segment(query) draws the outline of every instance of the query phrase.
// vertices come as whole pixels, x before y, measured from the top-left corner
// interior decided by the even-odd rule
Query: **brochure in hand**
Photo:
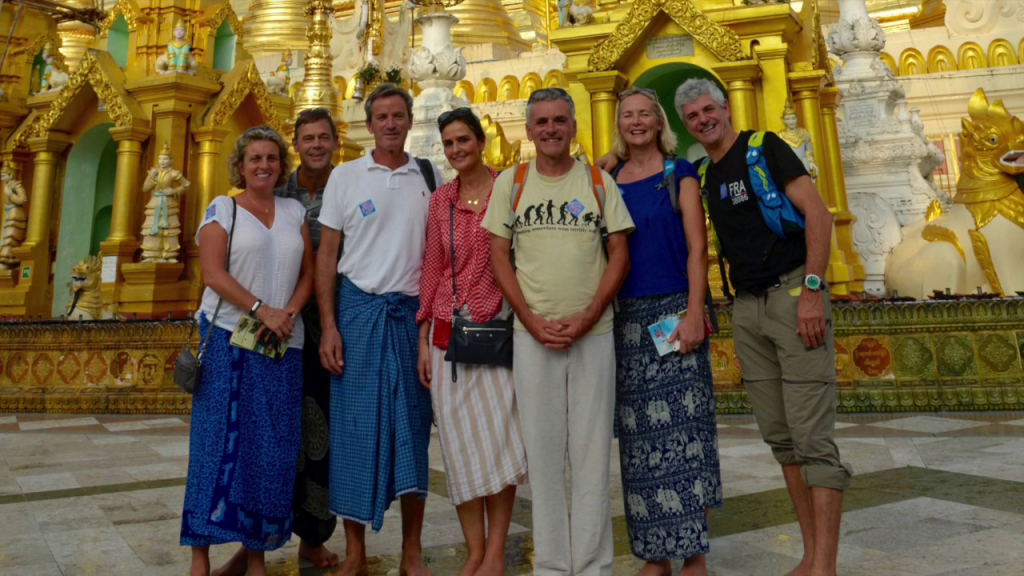
[[[239,320],[230,338],[230,344],[237,347],[259,353],[275,360],[280,360],[287,350],[289,338],[270,346],[265,341],[257,340],[257,334],[263,323],[258,320],[247,315],[242,315]]]
[[[663,356],[674,351],[678,352],[681,348],[678,340],[672,343],[668,342],[668,339],[677,327],[686,313],[685,311],[677,316],[669,317],[655,324],[648,327],[649,331],[660,356]],[[710,336],[714,331],[706,314],[704,314],[704,321],[705,337]]]

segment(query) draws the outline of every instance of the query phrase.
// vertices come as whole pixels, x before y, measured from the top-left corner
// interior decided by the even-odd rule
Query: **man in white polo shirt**
[[[374,136],[375,148],[360,159],[335,167],[326,186],[320,215],[321,237],[316,269],[316,293],[321,312],[321,362],[332,375],[330,418],[330,509],[344,520],[347,551],[341,574],[353,575],[366,573],[365,528],[369,524],[376,533],[382,527],[385,510],[400,496],[404,537],[401,573],[413,576],[429,574],[422,561],[420,540],[428,482],[428,448],[432,418],[430,391],[418,384],[416,315],[430,195],[442,176],[435,167],[404,152],[405,139],[412,124],[412,98],[405,90],[390,84],[382,84],[365,99],[366,129]],[[336,258],[344,234],[344,249],[340,261]],[[338,274],[342,276],[340,289],[336,288]]]

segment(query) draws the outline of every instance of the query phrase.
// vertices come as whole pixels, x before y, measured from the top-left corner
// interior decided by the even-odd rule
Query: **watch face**
[[[813,291],[819,290],[821,287],[821,279],[814,275],[809,275],[805,277],[805,284],[807,288]]]

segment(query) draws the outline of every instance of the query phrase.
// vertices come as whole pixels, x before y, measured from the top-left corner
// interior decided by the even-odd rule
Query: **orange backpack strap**
[[[515,212],[517,209],[522,194],[529,168],[529,162],[518,164],[515,169],[512,192],[511,196],[512,200],[512,215],[514,216]]]
[[[598,203],[601,220],[601,226],[605,226],[604,219],[604,209],[606,194],[600,168],[594,165],[587,165],[588,172],[587,173],[594,196]]]

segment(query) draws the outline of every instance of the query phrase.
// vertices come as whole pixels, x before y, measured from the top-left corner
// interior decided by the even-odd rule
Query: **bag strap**
[[[230,273],[230,262],[233,239],[233,235],[237,214],[237,201],[232,196],[232,220],[229,233],[225,263],[225,270]],[[210,322],[210,328],[200,344],[197,356],[197,364],[201,363],[201,359],[205,351],[211,333],[220,309],[223,302],[223,298],[219,296],[217,305],[215,308],[213,316]],[[197,316],[194,322],[198,322],[198,316]]]
[[[456,271],[454,241],[454,222],[455,202],[450,203],[450,236],[449,240],[452,277],[452,288],[453,298],[452,302],[453,308],[451,323],[454,329],[455,318],[458,313],[456,279]],[[456,339],[450,339],[449,347],[451,351],[451,367],[452,381],[457,383],[456,355],[457,353],[454,343]]]
[[[675,172],[676,166],[676,156],[668,153],[664,158],[664,180],[669,193],[671,205],[677,215],[681,215],[681,207],[679,203],[678,193],[678,178]]]
[[[431,193],[435,191],[437,186],[433,166],[429,159],[416,157],[415,160],[419,167],[422,175]]]

